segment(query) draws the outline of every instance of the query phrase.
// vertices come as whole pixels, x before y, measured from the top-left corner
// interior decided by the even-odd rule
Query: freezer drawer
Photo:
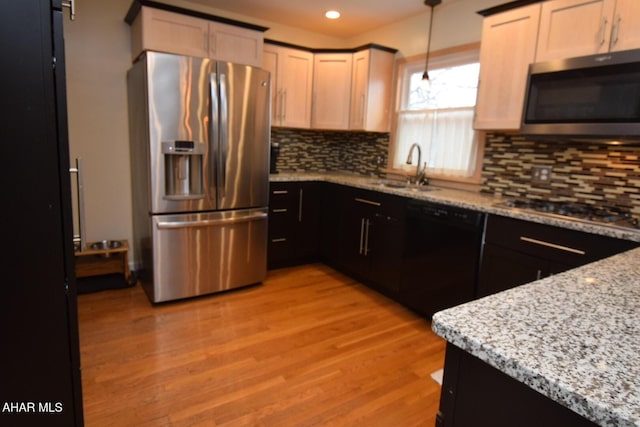
[[[157,215],[152,217],[153,263],[153,276],[151,281],[143,284],[151,301],[155,303],[207,294],[261,282],[266,278],[267,209],[258,209],[179,215]]]

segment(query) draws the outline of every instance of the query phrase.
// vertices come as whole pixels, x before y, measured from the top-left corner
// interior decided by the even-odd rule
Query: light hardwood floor
[[[271,271],[263,284],[223,294],[152,306],[139,285],[129,289],[106,291],[78,296],[83,395],[86,426],[368,426],[393,427],[434,426],[441,389],[429,375],[443,366],[445,343],[431,331],[429,322],[383,296],[321,264],[312,265]]]

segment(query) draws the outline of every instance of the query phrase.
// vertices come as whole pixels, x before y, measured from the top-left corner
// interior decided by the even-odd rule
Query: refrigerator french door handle
[[[218,130],[220,125],[219,120],[219,112],[220,108],[218,94],[218,80],[217,73],[214,72],[210,74],[210,103],[211,107],[209,124],[210,123],[209,135],[210,145],[209,149],[211,154],[211,157],[209,161],[210,178],[210,194],[217,199],[218,176],[219,152],[219,135]],[[218,203],[216,199],[216,204]]]
[[[205,227],[228,225],[247,222],[250,222],[267,218],[268,214],[266,213],[260,213],[258,214],[250,215],[226,218],[211,220],[187,221],[163,221],[157,223],[157,229],[177,229],[182,228]]]
[[[229,122],[228,117],[228,92],[227,75],[224,73],[220,73],[220,134],[220,172],[220,185],[218,190],[223,198],[225,196],[226,182],[226,171],[229,142],[228,140],[229,136],[228,131]]]

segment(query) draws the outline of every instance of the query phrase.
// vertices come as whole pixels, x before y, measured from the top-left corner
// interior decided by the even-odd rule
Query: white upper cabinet
[[[258,67],[262,67],[263,43],[263,33],[258,31],[218,22],[209,22],[208,32],[209,40],[209,51],[208,56],[217,60],[250,65]]]
[[[640,1],[636,0],[555,0],[542,3],[542,8],[536,62],[567,58],[636,48],[640,47]]]
[[[349,129],[352,70],[353,53],[315,53],[314,60],[313,97],[312,120],[312,128],[320,129],[345,130]]]
[[[617,0],[614,14],[610,47],[610,51],[617,51],[640,48],[640,1],[636,0]]]
[[[375,48],[371,48],[353,53],[352,76],[352,85],[350,113],[350,129],[380,132],[389,132],[391,93],[395,53]]]
[[[480,54],[480,72],[478,93],[475,111],[474,128],[492,130],[514,130],[520,127],[529,64],[534,61],[541,7],[539,3],[486,17],[483,21],[482,38]]]
[[[142,6],[131,25],[132,59],[136,59],[144,50],[151,50],[193,56],[204,57],[260,67],[262,65],[263,33],[260,29],[255,29],[242,27],[151,7]]]
[[[262,67],[271,72],[272,118],[272,125],[280,127],[309,128],[311,124],[313,69],[314,56],[312,52],[288,47],[265,43],[264,47]]]
[[[208,28],[209,22],[206,20],[153,8],[143,6],[131,26],[132,57],[134,61],[143,51],[148,50],[202,57],[208,57]]]

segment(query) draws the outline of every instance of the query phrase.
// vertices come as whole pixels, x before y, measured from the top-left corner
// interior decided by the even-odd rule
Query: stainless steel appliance
[[[640,49],[637,49],[534,64],[530,65],[521,132],[526,135],[562,136],[576,140],[599,141],[616,140],[620,142],[640,142]]]
[[[261,282],[266,275],[267,218],[270,124],[268,72],[250,66],[219,62],[207,59],[146,51],[128,72],[134,226],[134,251],[141,264],[139,271],[140,278],[150,300],[154,303],[206,294]]]

